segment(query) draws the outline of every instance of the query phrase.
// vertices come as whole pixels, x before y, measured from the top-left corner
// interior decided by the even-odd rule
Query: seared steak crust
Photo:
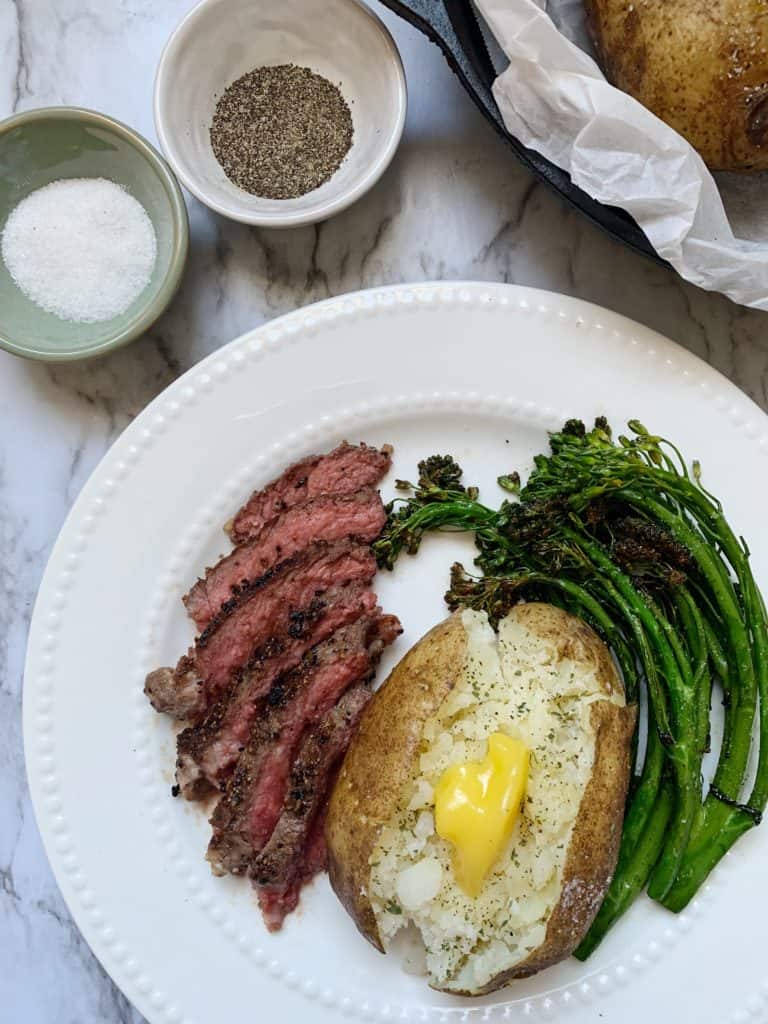
[[[298,862],[296,872],[288,882],[257,887],[259,905],[267,928],[271,933],[280,930],[287,915],[291,913],[298,905],[303,886],[327,867],[327,852],[324,835],[324,827],[327,808],[327,802],[321,809],[310,829],[309,838]]]
[[[237,672],[229,690],[211,706],[201,721],[182,731],[178,736],[177,781],[183,795],[189,799],[199,799],[226,781],[239,757],[261,708],[261,702],[280,675],[295,668],[312,647],[326,640],[334,631],[363,616],[372,614],[376,605],[376,596],[365,584],[355,583],[332,588],[313,600],[311,610],[302,619],[302,631],[273,638],[252,656],[247,665]]]
[[[258,579],[239,588],[234,597],[224,605],[201,634],[195,645],[195,666],[207,685],[225,686],[231,678],[233,671],[245,662],[252,651],[272,637],[287,632],[289,636],[299,635],[304,627],[304,609],[311,608],[313,599],[332,586],[355,581],[371,582],[376,570],[375,560],[368,545],[352,538],[328,544],[319,542],[279,564]]]
[[[371,696],[371,688],[365,684],[358,684],[346,692],[339,701],[307,735],[294,763],[282,812],[269,840],[261,852],[251,863],[249,874],[258,889],[263,914],[270,930],[278,930],[285,915],[293,909],[297,881],[299,888],[307,878],[308,854],[310,846],[318,847],[322,841],[314,830],[315,822],[321,821],[331,787],[342,758],[351,740],[362,712]],[[324,865],[324,855],[316,848],[311,859]]]
[[[228,871],[236,874],[244,872],[252,856],[263,847],[280,815],[286,792],[292,761],[304,730],[320,720],[334,705],[344,691],[354,683],[371,677],[384,646],[400,629],[398,621],[375,612],[365,615],[310,651],[298,668],[280,677],[270,691],[244,751],[211,820],[215,830],[207,853],[216,873]]]
[[[324,455],[308,457],[288,468],[282,475],[262,489],[253,493],[234,518],[230,532],[233,542],[241,543],[252,537],[267,524],[289,508],[319,495],[348,494],[376,486],[390,469],[392,449],[386,445],[379,449],[362,444],[356,446],[343,442],[336,449]]]
[[[253,653],[274,637],[285,635],[296,639],[304,633],[309,623],[323,611],[321,594],[333,586],[353,582],[371,582],[376,570],[375,559],[366,543],[350,538],[332,543],[318,542],[278,564],[258,579],[239,588],[231,599],[225,603],[174,670],[172,684],[165,673],[151,673],[145,685],[155,705],[178,717],[190,717],[196,720],[226,692],[236,672]]]
[[[378,491],[366,490],[358,493],[347,494],[320,495],[302,504],[293,506],[207,571],[204,578],[199,579],[184,598],[187,610],[199,629],[204,630],[223,605],[245,585],[261,577],[276,565],[317,541],[331,542],[350,536],[371,543],[380,533],[386,520],[386,514]]]

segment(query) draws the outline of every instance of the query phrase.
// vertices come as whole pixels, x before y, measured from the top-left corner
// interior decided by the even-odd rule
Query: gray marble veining
[[[436,49],[414,30],[384,11],[404,56],[411,103],[404,140],[391,169],[367,197],[329,223],[285,232],[252,229],[221,220],[190,199],[192,249],[184,285],[172,308],[143,339],[110,357],[84,364],[56,366],[28,363],[0,353],[0,921],[0,1019],[11,1024],[125,1024],[141,1020],[93,959],[63,904],[41,848],[26,789],[21,738],[21,682],[26,634],[36,590],[48,553],[69,507],[103,452],[132,418],[175,377],[220,345],[269,318],[314,300],[375,284],[439,278],[518,282],[573,294],[620,311],[668,335],[711,363],[768,409],[768,318],[692,287],[607,238],[523,171],[468,101]],[[63,102],[110,112],[153,139],[151,104],[153,73],[163,43],[192,0],[0,0],[0,116],[31,107]]]

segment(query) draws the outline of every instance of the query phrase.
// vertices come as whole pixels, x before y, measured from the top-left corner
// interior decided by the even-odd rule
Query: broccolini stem
[[[747,565],[747,572],[742,582],[749,617],[752,624],[752,635],[759,701],[759,753],[754,786],[747,804],[761,816],[768,803],[768,617],[764,600],[756,584],[750,568]]]
[[[669,693],[673,720],[671,729],[661,716],[667,712],[660,698],[662,692],[654,693],[649,682],[649,694],[662,736],[669,736],[674,742],[666,744],[666,753],[673,772],[676,791],[676,811],[666,837],[662,854],[655,868],[649,895],[659,900],[671,886],[683,857],[700,799],[700,784],[694,747],[695,737],[694,710],[691,689],[681,671],[678,660],[683,654],[675,651],[669,641],[670,626],[666,618],[640,597],[632,583],[596,542],[582,536],[571,528],[565,528],[564,536],[580,546],[593,563],[608,577],[642,623],[659,658],[661,671]]]
[[[730,693],[730,673],[729,664],[715,628],[705,613],[701,616],[707,647],[708,655],[713,669],[721,684],[725,696]],[[726,708],[729,702],[725,700]]]
[[[639,783],[625,817],[621,848],[617,870],[620,870],[622,863],[628,859],[640,839],[655,806],[665,764],[665,754],[651,713],[649,717],[646,755]]]
[[[718,509],[713,508],[699,491],[687,484],[695,493],[690,497],[700,514],[706,514],[706,526],[716,535],[740,582],[740,604],[730,583],[723,583],[723,563],[687,523],[650,499],[642,499],[647,507],[671,529],[690,550],[712,591],[729,643],[732,661],[731,690],[733,705],[727,745],[723,744],[715,776],[702,814],[698,814],[690,857],[682,864],[677,884],[660,897],[670,909],[682,909],[712,869],[738,838],[759,820],[768,794],[768,716],[766,705],[768,698],[765,657],[756,658],[757,674],[752,651],[766,642],[764,606],[754,582],[747,556]],[[738,803],[748,762],[758,693],[758,682],[760,687],[760,749],[754,795],[757,799],[745,806]],[[641,500],[630,491],[623,495],[631,503]],[[751,627],[751,645],[746,623]]]
[[[709,749],[711,698],[711,676],[709,670],[709,652],[703,619],[687,588],[681,586],[674,595],[674,603],[685,631],[688,646],[694,661],[694,676],[692,682],[694,697],[697,709],[697,723],[696,727],[697,749],[702,755]]]
[[[603,577],[603,585],[614,598],[638,644],[644,665],[654,665],[651,676],[648,680],[649,696],[653,705],[655,719],[662,736],[673,737],[664,692],[660,684],[653,657],[643,657],[643,650],[650,641],[659,655],[662,674],[672,693],[672,686],[679,682],[679,674],[675,657],[654,614],[640,596],[630,580],[612,561],[599,544],[570,527],[563,530],[564,537],[580,547],[593,566],[598,569]]]
[[[682,865],[676,882],[663,901],[665,906],[674,911],[682,910],[698,890],[711,871],[744,832],[759,823],[767,802],[768,778],[768,630],[764,603],[747,564],[746,571],[741,579],[746,616],[751,623],[757,682],[760,700],[759,711],[759,738],[760,746],[754,786],[746,806],[727,802],[711,791],[705,802],[703,813],[700,817],[694,842]]]
[[[674,885],[668,892],[662,902],[667,909],[677,912],[682,911],[696,893],[712,870],[739,838],[756,824],[749,814],[738,808],[731,808],[721,803],[713,809],[722,808],[707,819],[698,836],[694,852],[689,852],[680,868]]]
[[[665,525],[689,550],[711,590],[717,605],[729,643],[732,671],[732,685],[736,692],[737,702],[734,710],[730,749],[726,760],[721,757],[717,771],[717,788],[730,800],[738,801],[748,761],[752,729],[756,705],[756,683],[749,638],[738,602],[730,582],[724,584],[722,562],[713,553],[712,549],[686,521],[646,495],[625,490],[622,497],[635,507],[644,508]],[[710,509],[710,522],[722,517]],[[745,563],[743,552],[739,550],[738,562]],[[734,567],[738,573],[744,565]]]
[[[671,815],[674,802],[673,788],[667,779],[659,791],[650,817],[638,843],[628,855],[620,873],[615,875],[607,894],[587,934],[575,951],[574,956],[580,960],[586,960],[600,943],[608,931],[625,912],[642,890],[655,863],[662,845]]]
[[[453,499],[436,501],[418,506],[404,518],[398,518],[399,513],[391,514],[382,536],[373,545],[373,551],[381,568],[392,569],[402,550],[415,555],[424,533],[449,527],[464,531],[476,531],[493,526],[497,513],[465,495],[458,494]]]

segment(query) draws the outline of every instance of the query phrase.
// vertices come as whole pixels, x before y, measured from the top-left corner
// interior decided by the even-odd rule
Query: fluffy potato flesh
[[[435,687],[438,697],[421,719],[419,743],[396,790],[373,798],[374,813],[356,824],[369,838],[357,851],[365,861],[347,871],[347,883],[358,891],[343,894],[344,831],[356,827],[350,819],[343,823],[349,792],[361,791],[365,783],[354,778],[360,763],[353,754],[345,764],[331,806],[328,831],[332,881],[361,928],[380,948],[389,949],[401,929],[418,932],[424,945],[430,985],[443,990],[471,994],[489,991],[512,978],[527,975],[571,953],[599,907],[614,866],[628,774],[628,748],[634,720],[608,652],[594,634],[574,618],[546,605],[519,605],[494,633],[484,614],[466,611],[452,621],[464,640],[452,666],[441,665]],[[453,877],[451,845],[436,834],[434,816],[434,788],[448,767],[484,758],[490,734],[501,732],[524,742],[531,754],[524,803],[510,837],[476,898],[470,898]],[[382,692],[394,683],[403,695],[403,714],[408,716],[408,685],[425,686],[426,680],[395,671]],[[391,743],[397,745],[398,726],[392,721],[393,693],[388,693]],[[377,697],[371,710],[369,727],[375,726]],[[365,721],[358,743],[366,743]]]

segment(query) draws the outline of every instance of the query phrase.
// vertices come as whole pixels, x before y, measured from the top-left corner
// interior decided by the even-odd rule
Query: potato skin
[[[380,951],[384,952],[374,914],[366,895],[370,871],[369,860],[383,826],[394,814],[401,791],[412,777],[424,723],[433,715],[452,688],[463,667],[467,645],[465,632],[459,615],[455,614],[432,629],[403,657],[367,707],[354,740],[347,753],[330,799],[325,831],[328,850],[328,872],[333,889],[363,935]]]
[[[638,100],[687,139],[711,169],[753,171],[768,169],[768,6],[764,0],[674,0],[585,0],[589,23],[603,70],[612,83]]]
[[[369,860],[383,826],[393,817],[402,788],[413,778],[424,722],[436,712],[463,667],[466,651],[466,635],[458,613],[433,629],[407,653],[369,704],[356,738],[347,754],[331,798],[326,828],[330,877],[334,890],[362,933],[377,949],[384,951],[367,893],[370,872]],[[561,896],[550,918],[543,943],[512,970],[496,976],[480,990],[458,994],[478,996],[489,993],[517,978],[527,977],[569,956],[584,936],[598,910],[615,868],[630,770],[629,753],[637,709],[601,700],[592,705],[590,715],[596,733],[594,769],[583,795],[566,858]],[[566,658],[594,667],[601,690],[608,696],[623,697],[623,686],[609,651],[592,629],[575,617],[551,605],[533,602],[516,606],[510,614],[545,643],[552,644],[558,661]]]

